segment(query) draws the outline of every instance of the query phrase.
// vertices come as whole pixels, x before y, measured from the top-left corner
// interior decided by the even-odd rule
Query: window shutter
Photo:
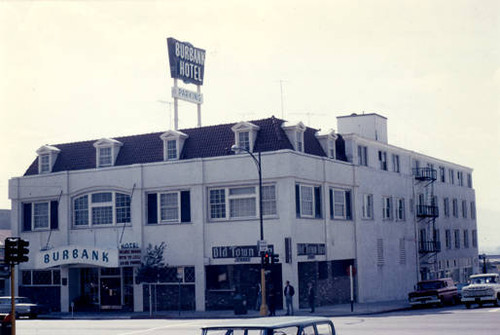
[[[329,200],[330,214],[330,218],[333,219],[334,217],[334,206],[333,195],[333,191],[331,188],[329,191]]]
[[[190,191],[181,191],[181,222],[190,222],[191,220],[190,205]]]
[[[23,230],[26,231],[31,231],[32,223],[31,224],[32,216],[32,204],[30,203],[27,203],[23,204]]]
[[[58,201],[51,201],[50,204],[50,229],[54,230],[58,229]]]
[[[346,219],[348,220],[352,220],[351,205],[351,193],[350,191],[346,191],[345,193],[346,209]]]
[[[301,212],[300,209],[301,204],[300,197],[300,186],[301,185],[297,184],[295,186],[296,207],[296,216],[299,217],[300,217]]]
[[[322,208],[321,197],[321,187],[315,187],[314,190],[315,211],[315,216],[316,218],[320,218],[322,217],[322,213],[321,208]]]
[[[148,219],[148,224],[157,224],[158,222],[157,200],[157,193],[151,193],[149,194],[148,195],[147,201]]]

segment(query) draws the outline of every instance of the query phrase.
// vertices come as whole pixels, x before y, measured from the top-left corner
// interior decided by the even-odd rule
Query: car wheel
[[[497,296],[497,298],[494,303],[495,306],[498,307],[500,306],[500,296]]]
[[[467,303],[469,302],[465,303],[466,308],[469,309],[471,308],[471,303]]]

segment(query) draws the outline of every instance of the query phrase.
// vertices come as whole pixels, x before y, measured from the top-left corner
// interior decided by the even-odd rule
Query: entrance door
[[[100,297],[101,309],[121,309],[121,277],[110,277],[112,278],[101,277],[100,281],[101,285],[100,290]]]

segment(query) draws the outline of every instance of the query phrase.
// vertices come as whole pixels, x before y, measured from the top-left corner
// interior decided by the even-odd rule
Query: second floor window
[[[451,249],[452,243],[451,231],[448,229],[446,230],[445,231],[445,236],[446,242],[445,240],[446,246],[447,249]]]
[[[444,209],[444,215],[447,217],[449,217],[450,213],[449,208],[449,198],[444,198],[444,200],[442,201],[444,201],[443,205]]]
[[[73,222],[75,227],[94,226],[100,226],[131,223],[130,207],[131,195],[115,192],[97,192],[80,196],[73,199]]]
[[[321,190],[320,186],[307,185],[301,184],[296,184],[296,213],[297,217],[312,218],[322,218],[322,211]]]
[[[258,187],[252,186],[243,186],[241,187],[217,188],[209,190],[209,218],[215,220],[253,218],[258,217]],[[277,215],[275,185],[264,185],[262,191],[262,207],[263,215]]]
[[[28,231],[41,230],[58,229],[58,201],[40,201],[42,202],[23,203],[23,224],[22,231]]]
[[[453,217],[458,218],[458,201],[457,199],[453,199],[452,203],[452,207]]]
[[[147,196],[147,210],[148,224],[169,223],[182,223],[191,221],[190,198],[190,190],[185,190],[183,191],[172,191],[153,193],[149,193]]]
[[[404,221],[405,219],[405,202],[404,198],[398,198],[396,201],[396,220],[400,221]]]
[[[397,173],[401,172],[400,171],[400,159],[399,155],[395,154],[392,155],[393,167],[393,171]]]
[[[352,219],[351,208],[351,193],[349,190],[335,189],[330,189],[330,215],[332,219],[337,219],[350,220]]]
[[[363,198],[362,217],[365,219],[373,219],[373,195],[371,194],[365,194],[364,193]]]

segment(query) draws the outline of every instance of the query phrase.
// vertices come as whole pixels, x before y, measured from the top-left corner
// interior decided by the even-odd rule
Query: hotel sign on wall
[[[39,269],[70,264],[84,264],[105,267],[119,267],[118,249],[107,249],[95,247],[77,246],[66,246],[43,251],[42,251],[36,256],[35,267]]]

